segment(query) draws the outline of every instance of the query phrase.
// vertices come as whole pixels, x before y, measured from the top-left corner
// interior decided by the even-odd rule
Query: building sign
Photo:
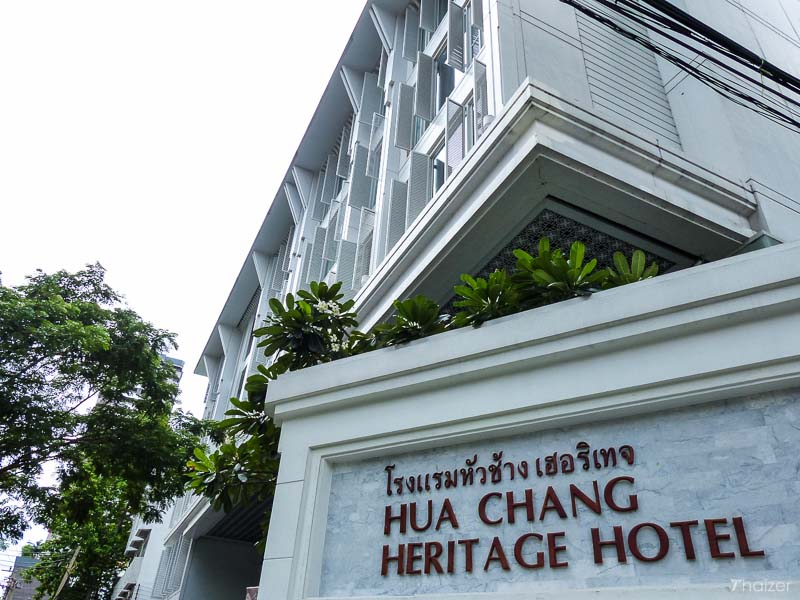
[[[381,551],[381,575],[418,576],[490,569],[494,566],[506,571],[513,569],[557,569],[570,567],[566,556],[569,542],[591,546],[594,564],[603,565],[608,552],[620,563],[636,560],[644,562],[662,561],[671,551],[680,553],[685,560],[694,561],[698,557],[694,538],[702,520],[710,557],[716,559],[765,557],[765,551],[751,548],[742,516],[687,518],[660,523],[647,520],[635,523],[627,531],[623,525],[613,524],[609,535],[599,527],[586,528],[584,539],[568,540],[564,529],[558,527],[558,520],[579,519],[579,507],[597,515],[608,515],[640,512],[635,478],[629,474],[591,480],[587,485],[569,484],[565,494],[548,483],[548,478],[575,473],[576,455],[583,471],[598,472],[616,467],[618,454],[629,466],[634,464],[635,451],[632,445],[591,450],[590,443],[583,441],[576,443],[575,454],[554,452],[531,463],[525,460],[515,463],[503,460],[504,451],[493,452],[491,463],[481,466],[477,453],[454,469],[411,475],[395,475],[396,464],[386,465],[386,497],[424,495],[434,490],[447,490],[480,485],[489,488],[475,505],[456,507],[448,496],[439,503],[432,500],[410,500],[399,505],[387,504],[384,511],[383,534],[388,537],[396,530],[402,539],[412,532],[432,534],[430,540],[384,544]],[[472,510],[486,528],[486,537],[442,538],[445,534],[459,535],[458,513]],[[544,526],[536,531],[528,531],[505,543],[493,530],[505,523],[514,524],[518,522]],[[504,479],[529,481],[533,485],[520,491],[501,491]],[[671,527],[680,533],[681,547],[673,549],[667,532]],[[544,525],[550,516],[556,521],[551,529]]]
[[[319,596],[356,596],[545,591],[645,586],[651,588],[694,585],[732,585],[731,581],[795,581],[800,563],[800,506],[797,502],[800,436],[800,393],[796,391],[506,437],[485,436],[477,441],[333,465],[319,583]]]

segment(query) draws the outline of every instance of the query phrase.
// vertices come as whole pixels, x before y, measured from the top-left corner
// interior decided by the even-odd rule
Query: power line
[[[582,0],[560,0],[599,23],[658,55],[736,104],[754,112],[791,131],[800,132],[800,119],[786,110],[782,103],[796,106],[800,114],[800,102],[780,91],[771,88],[715,56],[677,36],[682,36],[711,50],[747,69],[757,72],[788,91],[800,93],[800,80],[663,0],[641,0],[654,8],[645,7],[631,0],[595,0],[591,7]],[[695,58],[689,60],[674,49],[657,43],[646,35],[625,24],[625,20],[653,32],[676,45],[704,58],[699,65],[693,65]],[[756,97],[741,89],[748,83],[760,91],[760,97]],[[704,62],[709,62],[722,71],[716,71]],[[667,12],[663,15],[656,8]]]
[[[666,0],[640,0],[643,2],[699,35],[696,39],[711,48],[721,48],[725,50],[740,63],[765,76],[796,93],[800,93],[800,80],[784,70],[740,44],[675,6]],[[623,3],[630,5],[630,0],[618,0]]]

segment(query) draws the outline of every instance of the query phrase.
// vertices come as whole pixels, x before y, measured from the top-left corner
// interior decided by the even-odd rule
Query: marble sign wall
[[[320,579],[320,596],[397,595],[573,589],[578,588],[728,584],[733,578],[789,580],[800,571],[800,389],[624,419],[619,419],[358,462],[336,464],[333,474]]]

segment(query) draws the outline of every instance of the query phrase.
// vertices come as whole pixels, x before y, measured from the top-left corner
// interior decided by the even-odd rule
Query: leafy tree
[[[615,269],[599,268],[597,259],[585,260],[585,245],[578,241],[573,243],[567,256],[559,249],[551,250],[549,240],[541,238],[536,257],[520,249],[515,250],[516,264],[510,273],[497,269],[485,279],[464,274],[460,277],[464,284],[453,287],[457,299],[452,305],[460,310],[450,319],[436,302],[421,295],[404,300],[394,300],[394,317],[366,332],[360,332],[352,300],[342,303],[341,284],[310,283],[310,290],[287,295],[285,304],[276,299],[269,300],[272,312],[265,325],[253,331],[271,364],[258,366],[258,373],[249,378],[245,387],[247,400],[232,398],[228,418],[217,424],[217,433],[226,440],[212,454],[198,448],[189,464],[192,491],[211,499],[214,508],[228,511],[237,506],[269,499],[274,492],[279,463],[278,446],[279,430],[264,411],[267,386],[281,374],[384,347],[398,345],[446,331],[472,325],[476,328],[486,321],[578,296],[588,296],[601,289],[630,283],[655,276],[659,270],[654,263],[645,269],[645,254],[637,249],[629,263],[621,252],[614,255]],[[268,526],[268,515],[263,524],[265,533]]]
[[[352,300],[342,302],[341,282],[330,286],[323,282],[312,282],[308,289],[286,295],[285,304],[274,298],[268,302],[272,311],[263,325],[252,333],[260,340],[256,346],[263,349],[265,357],[274,360],[269,366],[259,365],[257,373],[249,377],[246,384],[247,400],[231,398],[232,408],[225,413],[228,418],[216,424],[217,437],[222,444],[210,453],[199,447],[188,464],[191,474],[188,488],[209,498],[215,510],[231,508],[269,499],[274,491],[279,465],[278,446],[279,430],[263,410],[268,383],[283,373],[330,361],[354,354],[354,345],[363,343],[364,335],[354,330],[357,325]],[[267,513],[262,524],[265,532],[270,518]]]
[[[74,556],[74,561],[67,583],[58,596],[59,600],[109,599],[117,572],[127,566],[124,553],[133,515],[127,500],[129,493],[126,480],[118,477],[98,476],[89,462],[82,464],[80,471],[61,489],[63,504],[51,506],[46,517],[51,535],[50,539],[28,550],[28,554],[40,559],[39,563],[25,571],[23,575],[27,580],[38,579],[37,598],[54,595]],[[81,505],[82,518],[77,521],[71,510],[76,505]]]
[[[0,286],[0,500],[0,539],[12,540],[20,538],[30,520],[38,522],[60,537],[50,545],[64,549],[81,540],[106,540],[93,548],[105,558],[82,551],[74,571],[85,575],[70,578],[70,586],[98,584],[103,579],[96,569],[112,572],[125,546],[118,543],[134,513],[153,521],[183,491],[185,464],[204,433],[204,424],[174,408],[178,390],[175,369],[161,357],[174,346],[174,335],[151,325],[121,303],[121,297],[104,282],[105,270],[97,263],[77,272],[38,273],[16,288]],[[52,484],[42,484],[46,464]],[[43,572],[36,575],[45,583],[49,577]],[[54,570],[63,575],[63,566],[52,565]]]
[[[265,388],[259,384],[254,391],[248,394],[248,400],[230,399],[234,408],[227,411],[228,418],[218,423],[219,430],[225,437],[223,443],[213,452],[208,453],[202,448],[195,449],[195,458],[187,463],[192,473],[188,486],[191,491],[210,499],[213,509],[228,512],[233,508],[270,499],[274,494],[279,465],[278,444],[280,430],[264,412]],[[271,512],[265,511],[261,524],[264,535],[258,547],[263,550]]]

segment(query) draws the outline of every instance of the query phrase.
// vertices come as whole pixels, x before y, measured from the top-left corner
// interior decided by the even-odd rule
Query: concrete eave
[[[757,207],[748,185],[721,175],[684,157],[680,152],[660,147],[658,140],[633,133],[551,93],[528,80],[521,85],[470,152],[381,263],[355,298],[363,329],[371,327],[391,312],[391,300],[422,292],[441,302],[447,300],[460,273],[480,269],[548,197],[563,197],[578,206],[693,255],[713,260],[726,256],[755,233],[749,222]],[[475,260],[473,265],[463,262],[466,255]]]

